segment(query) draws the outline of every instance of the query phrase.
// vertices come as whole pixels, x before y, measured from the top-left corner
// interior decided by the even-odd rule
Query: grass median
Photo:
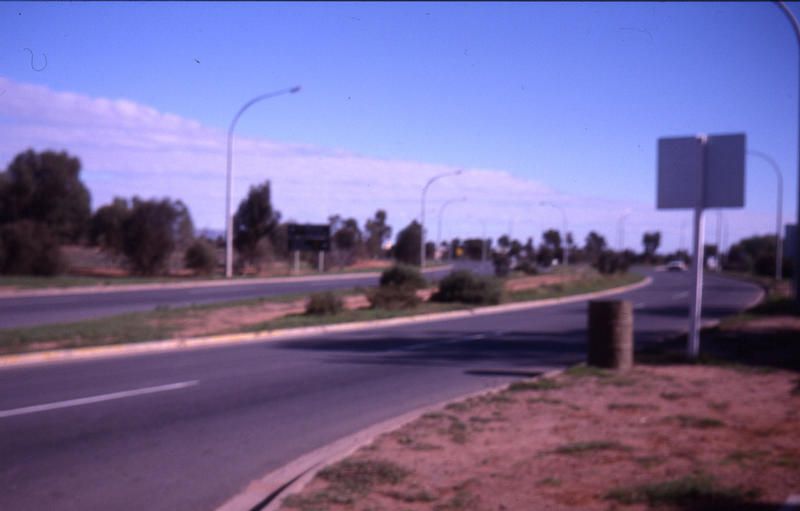
[[[243,300],[206,305],[195,305],[184,307],[158,307],[151,311],[130,313],[97,319],[32,327],[0,330],[0,354],[6,354],[68,348],[140,342],[178,337],[194,337],[220,334],[252,332],[386,319],[475,308],[469,304],[424,302],[416,307],[405,309],[358,308],[333,315],[310,315],[303,312],[307,294],[293,294],[277,297]],[[537,288],[507,293],[505,303],[521,302],[588,293],[627,285],[643,279],[639,274],[626,274],[611,276],[593,276],[583,280],[544,285]],[[365,289],[348,289],[335,292],[341,296],[356,296],[364,293]],[[256,319],[266,309],[274,310],[276,316],[266,320]],[[208,321],[209,317],[223,317],[225,321]]]

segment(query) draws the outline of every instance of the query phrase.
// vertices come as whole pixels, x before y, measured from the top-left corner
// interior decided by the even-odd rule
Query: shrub
[[[388,285],[379,287],[367,292],[367,298],[370,303],[372,308],[393,309],[411,308],[420,304],[422,300],[417,296],[414,288],[409,286],[402,286]]]
[[[598,257],[597,262],[593,265],[601,274],[626,273],[629,267],[629,263],[624,255],[608,250],[604,250]]]
[[[459,270],[451,273],[440,282],[439,291],[432,296],[432,301],[447,302],[460,302],[474,304],[498,304],[502,301],[503,295],[502,283],[495,278],[483,277],[478,276],[467,270]]]
[[[529,259],[524,259],[518,263],[515,269],[524,273],[528,275],[536,275],[539,273],[537,268],[535,264]]]
[[[61,253],[57,239],[44,224],[27,220],[23,220],[3,225],[0,230],[0,273],[5,274],[52,276],[64,272],[67,268],[67,264]]]
[[[423,289],[429,284],[417,267],[404,264],[397,264],[383,271],[380,280],[380,286],[383,287],[389,286],[408,287],[412,289]]]
[[[207,241],[200,239],[196,239],[187,249],[184,256],[184,263],[187,268],[194,270],[197,274],[206,275],[211,274],[217,265],[217,258],[215,250]]]
[[[311,294],[306,305],[306,314],[311,315],[333,315],[341,312],[344,308],[343,300],[340,296],[331,291],[325,291]]]

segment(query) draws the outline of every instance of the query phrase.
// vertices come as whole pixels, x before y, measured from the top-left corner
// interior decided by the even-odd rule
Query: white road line
[[[682,299],[683,298],[688,297],[689,293],[688,291],[682,291],[684,292],[680,292],[673,295],[672,298],[674,300]]]
[[[195,385],[199,382],[196,380],[130,390],[63,401],[7,410],[0,410],[0,418],[22,415],[63,408],[71,407],[100,402],[147,394],[179,389]]]

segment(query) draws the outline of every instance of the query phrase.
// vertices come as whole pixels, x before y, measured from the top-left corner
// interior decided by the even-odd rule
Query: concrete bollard
[[[613,300],[589,301],[588,338],[588,365],[625,371],[631,368],[633,364],[633,309],[631,301]]]

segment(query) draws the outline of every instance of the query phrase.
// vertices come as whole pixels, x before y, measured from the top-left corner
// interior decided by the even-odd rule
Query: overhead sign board
[[[745,180],[745,134],[740,134],[708,136],[705,145],[700,137],[662,138],[658,140],[658,171],[657,209],[694,208],[698,205],[703,208],[731,208],[744,206]],[[697,188],[703,186],[702,202],[697,204],[700,196]]]
[[[317,252],[328,251],[330,248],[330,226],[326,224],[321,225],[305,224],[289,224],[287,229],[288,237],[288,245],[289,251],[313,251]]]

